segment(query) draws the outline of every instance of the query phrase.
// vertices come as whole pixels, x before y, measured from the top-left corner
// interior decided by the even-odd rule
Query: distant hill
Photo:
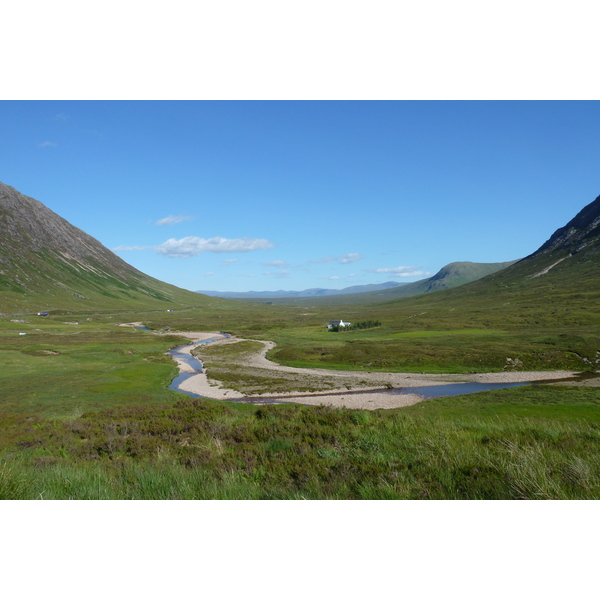
[[[378,295],[389,299],[414,296],[454,288],[480,279],[486,276],[505,269],[518,261],[513,261],[493,263],[455,262],[449,264],[443,267],[440,271],[430,278],[407,284],[399,288],[393,288]]]
[[[383,290],[404,285],[398,282],[389,281],[381,284],[371,284],[351,286],[343,289],[312,288],[299,291],[287,291],[283,290],[273,291],[224,292],[204,290],[197,292],[205,295],[230,299],[295,298],[319,297],[349,294]]]
[[[22,194],[10,186],[0,183],[0,312],[87,309],[175,308],[179,306],[197,306],[202,304],[202,297],[194,293],[162,282],[142,273],[121,259],[95,239],[71,224],[38,201]]]
[[[488,275],[503,270],[517,261],[508,261],[499,263],[488,263],[456,262],[448,264],[432,277],[414,282],[402,284],[387,282],[381,289],[361,290],[356,290],[357,287],[370,287],[368,286],[358,286],[341,290],[335,295],[303,297],[296,297],[288,296],[284,297],[264,296],[259,299],[255,297],[239,297],[238,299],[251,302],[265,301],[267,299],[275,304],[302,304],[309,300],[315,304],[354,304],[391,301],[400,298],[405,298],[453,288],[478,280]]]

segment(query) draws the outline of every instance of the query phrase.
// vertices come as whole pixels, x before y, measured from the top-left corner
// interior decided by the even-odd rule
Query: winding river
[[[204,366],[200,360],[184,351],[196,346],[213,342],[220,338],[215,337],[192,343],[178,346],[167,352],[168,355],[187,364],[194,371],[188,372],[183,372],[174,378],[169,386],[169,389],[183,393],[193,398],[206,398],[206,397],[181,388],[182,383],[191,377],[204,372]],[[281,404],[286,402],[284,402],[269,398],[256,398],[246,397],[241,399],[235,398],[228,399],[228,401],[258,404]],[[227,334],[220,334],[226,338],[232,337]]]
[[[429,399],[501,389],[518,387],[529,385],[569,381],[573,382],[598,377],[599,373],[581,373],[573,377],[538,381],[503,382],[493,383],[469,382],[428,385],[416,387],[397,387],[374,390],[358,390],[342,392],[344,396],[358,396],[369,394],[392,396],[416,395],[424,399]],[[207,397],[181,388],[182,383],[194,376],[204,372],[203,363],[189,353],[190,349],[198,345],[213,342],[220,338],[213,337],[204,340],[183,345],[174,348],[168,352],[169,356],[184,363],[190,367],[191,371],[184,371],[174,378],[169,386],[171,390],[181,392],[193,398],[202,398]],[[248,397],[227,399],[230,401],[260,404],[267,403],[287,403],[291,401],[283,396],[274,395],[269,397]],[[329,395],[342,395],[342,393],[317,393],[310,395],[314,397]],[[296,398],[293,403],[302,403],[301,398]]]
[[[180,387],[182,383],[191,377],[197,374],[202,373],[204,368],[202,362],[190,354],[181,351],[182,350],[215,341],[218,338],[210,338],[195,343],[178,346],[167,352],[168,355],[175,359],[181,360],[191,367],[194,371],[190,372],[183,372],[174,378],[169,386],[169,389],[184,393],[189,396],[197,398],[204,397],[197,394],[181,389]]]

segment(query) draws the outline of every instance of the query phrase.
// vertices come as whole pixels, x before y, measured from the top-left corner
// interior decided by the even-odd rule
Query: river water
[[[430,386],[426,386],[406,388],[396,388],[381,391],[396,395],[416,394],[428,399],[449,396],[501,389],[517,387],[531,384],[531,382],[514,382],[492,383],[465,382],[467,383],[458,383]]]
[[[214,341],[219,338],[211,338],[191,344],[188,344],[176,347],[166,353],[174,359],[176,358],[188,364],[195,372],[184,372],[174,378],[169,386],[169,389],[181,392],[189,396],[196,398],[200,398],[203,396],[181,389],[180,390],[180,385],[189,378],[197,374],[203,373],[204,368],[202,362],[193,356],[181,351],[185,349]]]
[[[384,389],[378,390],[344,392],[344,395],[376,394],[399,395],[416,394],[428,399],[474,393],[478,392],[518,387],[535,384],[554,383],[560,381],[575,381],[600,376],[596,373],[581,373],[571,378],[529,382],[480,383],[476,382],[457,383],[427,386]],[[188,379],[198,373],[203,373],[204,369],[202,362],[196,358],[181,351],[185,349],[202,344],[209,343],[219,338],[212,338],[195,343],[178,346],[167,353],[172,357],[182,360],[195,371],[182,373],[174,378],[169,386],[171,390],[178,391],[195,398],[202,398],[203,396],[181,389],[181,384]],[[246,398],[240,401],[246,402],[267,403],[286,403],[283,399],[275,397],[269,398]]]

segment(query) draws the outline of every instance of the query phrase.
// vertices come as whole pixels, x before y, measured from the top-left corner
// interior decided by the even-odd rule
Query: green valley
[[[327,406],[264,405],[191,398],[168,388],[178,369],[165,352],[187,341],[178,331],[226,332],[244,339],[276,342],[268,357],[280,365],[346,371],[461,374],[567,370],[596,372],[600,363],[600,278],[598,269],[600,197],[529,257],[462,286],[405,298],[365,293],[350,303],[332,296],[326,299],[304,298],[281,304],[227,300],[197,294],[159,282],[130,267],[87,235],[3,185],[0,293],[3,314],[0,318],[0,498],[162,499],[191,498],[513,499],[520,498],[591,499],[600,497],[600,394],[596,379],[577,384],[539,385],[431,400],[402,408],[369,411]],[[246,389],[288,391],[309,389],[312,384],[299,378],[260,379],[238,362],[252,341],[204,348],[208,368]],[[325,327],[331,319],[381,324],[365,329],[331,332]],[[123,323],[142,323],[151,331],[118,326]]]

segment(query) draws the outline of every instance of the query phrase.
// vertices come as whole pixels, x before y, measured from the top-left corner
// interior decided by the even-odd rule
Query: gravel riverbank
[[[279,365],[266,358],[266,353],[276,345],[272,342],[260,342],[264,345],[262,350],[245,358],[245,366],[316,377],[339,378],[344,381],[344,386],[324,393],[293,393],[277,394],[276,398],[284,401],[310,405],[325,405],[361,409],[395,408],[412,405],[425,400],[423,396],[415,394],[398,394],[370,393],[350,394],[348,388],[348,381],[352,382],[352,391],[364,390],[364,392],[385,389],[388,385],[397,388],[406,388],[471,382],[484,383],[502,383],[540,381],[571,377],[575,375],[574,371],[530,372],[513,372],[462,374],[374,373],[362,371],[334,371],[326,369],[304,369]],[[244,394],[221,386],[202,372],[192,376],[180,384],[180,389],[209,398],[220,400],[237,400],[245,398]],[[213,332],[169,332],[187,338],[194,343],[213,338],[217,338],[210,344],[230,344],[245,340]],[[194,370],[182,360],[177,360],[181,372],[194,372]],[[261,394],[248,397],[254,401],[276,397],[272,394]],[[194,344],[180,349],[185,353],[190,354]]]

